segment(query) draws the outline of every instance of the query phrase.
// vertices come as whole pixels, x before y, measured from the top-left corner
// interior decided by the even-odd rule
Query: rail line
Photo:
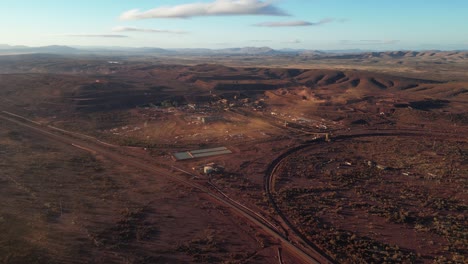
[[[265,217],[239,202],[231,198],[214,184],[209,180],[208,183],[213,189],[227,199],[253,214],[263,221],[263,222],[267,224],[273,229],[277,232],[280,233],[276,225],[275,225],[265,218]],[[198,177],[198,176],[175,166],[172,166],[172,168],[188,175],[194,177]]]
[[[272,207],[278,215],[285,226],[292,231],[295,236],[299,238],[299,242],[305,244],[316,251],[318,255],[320,255],[324,257],[323,263],[329,262],[330,263],[336,263],[326,252],[308,239],[294,226],[286,215],[279,207],[273,194],[275,191],[274,184],[275,186],[275,173],[282,162],[288,157],[293,154],[310,147],[318,143],[322,143],[326,141],[325,137],[310,140],[303,144],[292,148],[283,153],[270,163],[265,173],[264,182],[264,190]],[[452,138],[457,138],[456,135],[437,131],[432,132],[424,131],[423,130],[415,132],[392,130],[378,132],[374,131],[364,131],[358,134],[339,135],[332,138],[335,140],[345,140],[354,138],[367,137],[401,136],[418,136],[445,137],[449,136]],[[465,137],[458,140],[467,141]]]
[[[110,150],[101,146],[92,141],[86,141],[82,139],[73,138],[69,135],[59,134],[54,132],[49,128],[41,124],[32,122],[25,118],[18,115],[2,111],[1,119],[10,122],[59,142],[79,148],[85,151],[92,151],[115,161],[135,167],[148,172],[153,173],[166,178],[170,180],[198,190],[212,198],[216,202],[230,208],[232,212],[243,218],[260,228],[271,237],[282,244],[282,248],[286,249],[294,256],[303,263],[310,263],[314,264],[327,263],[322,261],[322,256],[305,250],[292,243],[273,227],[270,222],[265,222],[264,218],[252,213],[252,210],[225,196],[219,196],[207,187],[197,183],[192,182],[182,177],[175,175],[170,175],[168,170],[148,164],[142,162],[136,158],[123,155],[115,150]]]

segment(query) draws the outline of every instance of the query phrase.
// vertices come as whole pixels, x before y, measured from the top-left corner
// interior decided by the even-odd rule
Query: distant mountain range
[[[0,44],[0,54],[20,54],[41,53],[52,54],[75,55],[91,54],[98,55],[145,55],[149,56],[153,55],[162,56],[180,55],[195,56],[215,55],[238,56],[244,55],[249,56],[275,56],[286,55],[305,56],[322,57],[342,59],[361,59],[384,58],[426,57],[451,56],[463,59],[468,58],[468,51],[441,51],[437,50],[431,51],[375,51],[355,49],[343,50],[318,50],[296,49],[282,49],[276,50],[269,47],[246,47],[218,49],[189,48],[181,49],[166,49],[151,47],[129,48],[131,47],[98,47],[76,46],[73,47],[56,45],[39,47],[15,46]]]
[[[79,53],[80,51],[79,49],[73,48],[72,47],[55,45],[38,47],[18,46],[12,46],[4,44],[0,44],[0,53],[25,53],[23,54],[32,53],[42,53],[63,54],[68,54]]]
[[[165,49],[153,47],[141,47],[137,48],[125,47],[95,47],[77,46],[73,47],[65,46],[54,46],[34,47],[18,46],[0,45],[0,53],[4,53],[8,52],[13,53],[43,53],[66,54],[110,54],[117,53],[121,54],[123,53],[141,55],[220,55],[276,55],[307,52],[304,50],[277,50],[267,47],[245,47],[237,48],[215,49],[192,48],[172,49]]]

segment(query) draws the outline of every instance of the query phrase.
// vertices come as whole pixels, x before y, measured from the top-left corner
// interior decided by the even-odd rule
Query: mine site
[[[330,41],[328,47],[306,39],[287,41],[260,34],[254,45],[218,44],[202,44],[213,48],[197,48],[200,32],[178,30],[163,22],[161,28],[114,27],[111,34],[71,34],[43,36],[44,40],[62,38],[63,45],[0,45],[0,263],[13,263],[181,263],[331,264],[346,263],[468,263],[468,192],[468,50],[454,45],[439,49],[404,48],[405,40],[374,40],[371,29],[366,29],[367,39]],[[210,1],[181,1],[164,6],[157,0],[144,11],[119,4],[128,11],[121,14],[119,22],[131,23],[177,18],[173,24],[207,26],[211,33],[231,40],[216,26],[202,20],[227,24],[236,37],[247,38],[226,18],[242,16],[250,25],[243,30],[267,29],[287,35],[330,27],[332,31],[342,27],[352,31],[354,18],[265,22],[255,16],[301,17],[301,9],[311,4],[254,0],[214,0]],[[164,49],[143,41],[145,35],[165,35],[172,43],[159,40]],[[70,3],[55,7],[74,17]],[[10,38],[24,36],[5,31],[5,39]],[[336,5],[320,3],[319,7],[328,10]],[[89,3],[73,7],[85,10]],[[390,4],[372,3],[369,8]],[[434,2],[424,8],[432,11]]]
[[[74,72],[83,69],[83,73],[50,73],[49,57],[22,56],[2,58],[3,63],[12,68],[22,60],[35,58],[37,63],[29,73],[5,73],[1,75],[2,197],[9,205],[2,207],[3,253],[7,259],[19,262],[41,261],[74,262],[68,257],[79,253],[86,262],[118,262],[124,259],[137,263],[219,262],[228,260],[235,263],[273,263],[280,253],[283,263],[381,262],[398,263],[463,260],[466,247],[466,102],[466,82],[433,80],[354,70],[267,68],[249,68],[207,64],[188,66],[142,62],[124,62],[116,67],[103,60],[83,60],[69,70]],[[59,67],[73,62],[62,58]],[[96,75],[86,71],[104,72]]]

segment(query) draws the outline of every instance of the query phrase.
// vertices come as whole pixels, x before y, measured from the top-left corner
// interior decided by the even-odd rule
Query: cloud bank
[[[140,11],[139,9],[135,9],[124,12],[120,17],[121,20],[132,20],[158,18],[187,18],[203,16],[241,15],[261,15],[284,16],[289,16],[286,12],[275,6],[271,1],[251,0],[214,0],[213,2],[205,3],[200,2],[171,6],[165,6],[152,9],[145,11]]]
[[[259,39],[257,40],[248,40],[251,42],[272,42],[272,40],[266,40],[268,39],[261,40],[263,39]]]
[[[57,35],[55,36],[70,37],[77,37],[94,38],[127,38],[129,37],[125,35],[109,34],[65,34],[61,35]]]
[[[283,42],[283,43],[288,44],[298,44],[302,43],[302,41],[298,39],[294,39],[292,40],[291,40]]]
[[[125,27],[122,26],[118,27],[114,27],[112,30],[112,31],[117,32],[136,32],[155,33],[160,33],[179,34],[185,34],[189,33],[187,31],[175,30],[169,30],[153,29],[141,28],[129,27]]]
[[[321,20],[318,22],[298,21],[292,21],[272,22],[266,22],[255,24],[254,25],[254,26],[263,27],[292,27],[311,26],[317,26],[332,22],[334,20],[330,18],[326,18],[326,19]]]

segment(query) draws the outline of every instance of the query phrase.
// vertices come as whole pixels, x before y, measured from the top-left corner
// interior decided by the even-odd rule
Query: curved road
[[[293,235],[299,239],[299,244],[303,244],[314,250],[317,255],[321,256],[321,263],[337,263],[314,243],[308,239],[299,231],[297,227],[293,225],[286,215],[282,212],[277,203],[273,194],[275,191],[274,184],[275,186],[275,173],[279,165],[289,156],[302,150],[311,147],[313,144],[322,143],[326,140],[323,138],[316,138],[318,139],[311,140],[301,145],[291,148],[272,161],[265,172],[264,183],[264,190],[268,198],[271,205],[280,218],[284,225],[293,232]],[[420,130],[411,132],[398,130],[381,130],[377,133],[376,130],[362,130],[361,133],[347,134],[335,136],[334,135],[333,140],[343,140],[362,137],[372,137],[395,136],[425,136],[449,138],[455,138],[465,142],[468,140],[464,137],[458,138],[461,134],[452,134],[444,132]]]

